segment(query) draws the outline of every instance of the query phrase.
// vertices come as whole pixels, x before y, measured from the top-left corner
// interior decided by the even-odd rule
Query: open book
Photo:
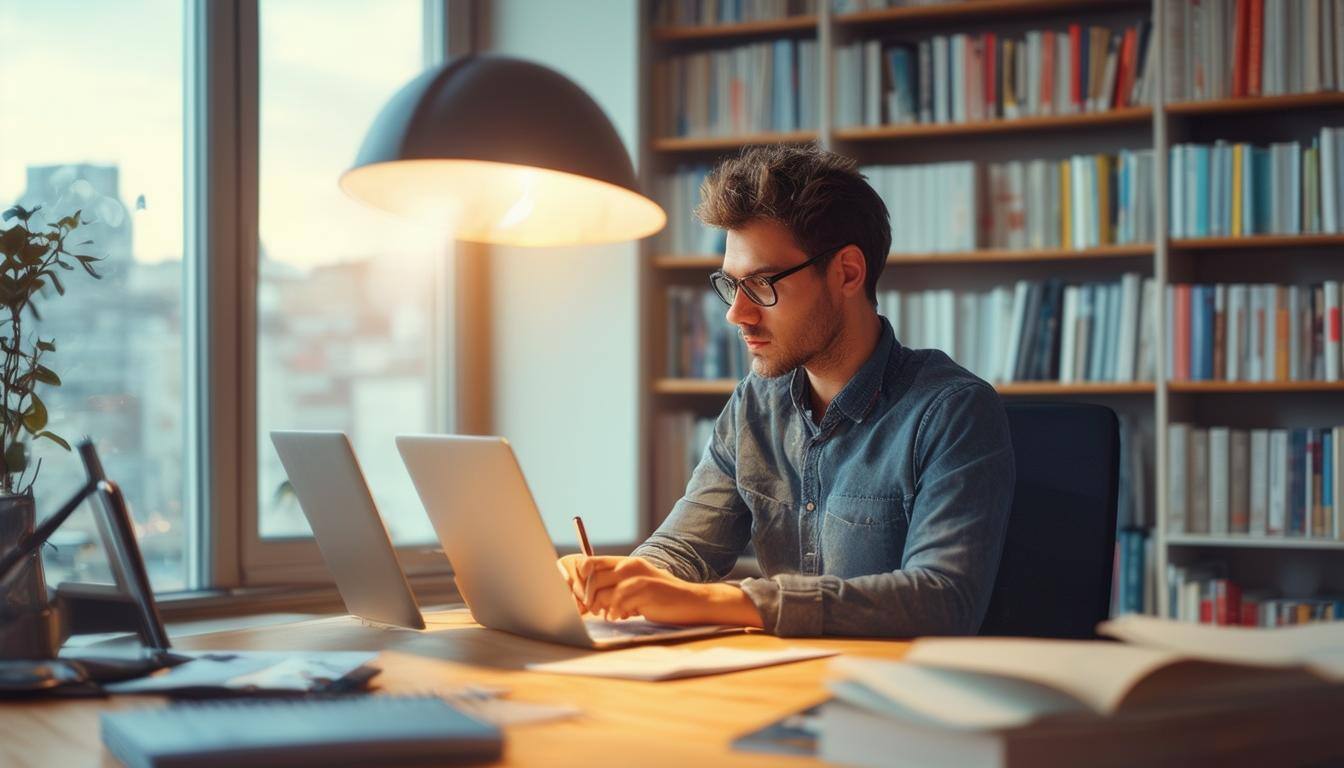
[[[1102,716],[1147,707],[1234,699],[1285,691],[1329,687],[1344,680],[1344,624],[1271,629],[1213,628],[1134,616],[1103,624],[1100,631],[1127,643],[1003,638],[952,638],[917,640],[902,662],[841,658],[832,664],[839,677],[831,686],[838,698],[903,717],[960,729],[996,729],[1017,727],[1049,714],[1086,711]]]
[[[821,710],[819,749],[823,758],[859,764],[880,764],[888,749],[925,750],[921,763],[1009,765],[1010,746],[1032,746],[1029,763],[1053,753],[1042,745],[1071,744],[1085,752],[1072,753],[1075,759],[1086,759],[1086,749],[1115,749],[1129,761],[1146,759],[1153,745],[1197,755],[1223,729],[1273,721],[1280,725],[1259,729],[1281,744],[1282,730],[1302,721],[1329,722],[1324,712],[1338,712],[1344,701],[1344,624],[1260,630],[1202,627],[1142,617],[1127,617],[1101,625],[1101,632],[1126,642],[980,638],[918,639],[902,662],[844,657],[831,663],[836,676],[828,683],[836,699]],[[1319,717],[1302,717],[1302,711],[1319,713]]]

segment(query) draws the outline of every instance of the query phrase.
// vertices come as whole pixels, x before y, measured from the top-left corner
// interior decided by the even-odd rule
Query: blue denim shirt
[[[804,370],[769,380],[750,374],[736,386],[682,498],[659,529],[634,552],[686,580],[704,582],[725,578],[750,540],[765,578],[746,578],[740,585],[761,613],[766,631],[788,636],[827,635],[900,636],[974,634],[983,621],[997,572],[1014,486],[1014,461],[1006,415],[995,390],[937,350],[909,350],[897,342],[886,318],[873,355],[835,397],[818,425],[810,416]]]

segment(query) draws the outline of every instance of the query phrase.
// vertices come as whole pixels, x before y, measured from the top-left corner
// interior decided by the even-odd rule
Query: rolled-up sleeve
[[[1006,415],[995,390],[978,381],[953,390],[934,400],[921,418],[911,458],[916,479],[907,537],[899,570],[844,579],[834,575],[779,574],[769,578],[744,580],[741,586],[760,612],[766,631],[783,636],[845,635],[894,637],[974,634],[983,620],[998,570],[1015,482],[1014,459]]]
[[[724,578],[732,569],[750,537],[751,513],[738,492],[735,469],[735,434],[734,421],[740,395],[736,391],[716,421],[715,428],[700,461],[694,470],[683,497],[675,504],[670,514],[648,540],[635,549],[632,555],[645,558],[683,579],[696,582],[708,582]]]

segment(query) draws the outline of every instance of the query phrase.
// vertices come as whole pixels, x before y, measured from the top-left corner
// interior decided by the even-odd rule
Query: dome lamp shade
[[[394,94],[374,120],[360,148],[354,166],[340,177],[340,187],[350,196],[391,213],[447,228],[457,240],[527,246],[563,246],[632,240],[656,233],[668,220],[662,207],[640,192],[631,160],[614,127],[599,106],[577,84],[550,68],[511,57],[484,55],[461,58],[422,73]]]

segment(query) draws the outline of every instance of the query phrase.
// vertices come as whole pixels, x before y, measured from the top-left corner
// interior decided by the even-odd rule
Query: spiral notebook
[[[107,713],[101,716],[101,738],[111,754],[130,768],[220,767],[245,765],[249,768],[269,768],[273,766],[322,766],[468,764],[494,761],[502,755],[503,740],[499,729],[463,714],[443,700],[432,696],[360,696],[216,701]]]

